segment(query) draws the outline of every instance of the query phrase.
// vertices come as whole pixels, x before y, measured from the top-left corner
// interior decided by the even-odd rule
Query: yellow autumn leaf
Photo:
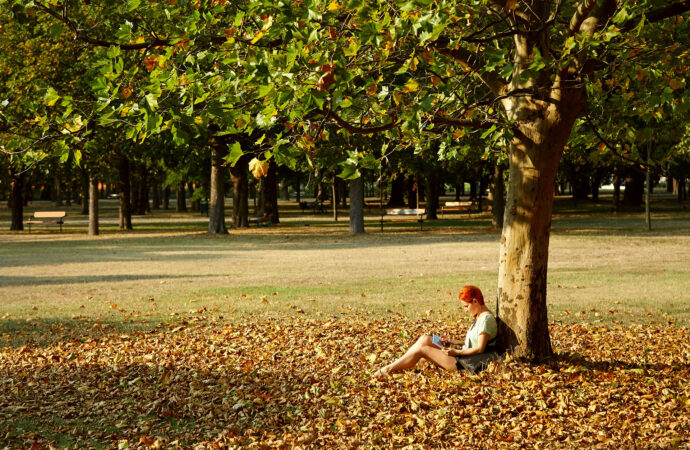
[[[252,44],[254,44],[260,40],[263,36],[265,34],[261,31],[259,31],[254,37],[251,41]]]
[[[336,11],[342,9],[342,7],[338,2],[337,0],[332,0],[330,4],[328,5],[327,10],[330,11]]]
[[[249,169],[252,173],[253,176],[257,179],[266,176],[268,172],[269,162],[265,160],[260,160],[257,158],[253,158],[249,163]]]
[[[412,92],[418,90],[419,86],[418,82],[414,79],[410,79],[405,85],[404,89],[401,91],[405,93],[410,92]]]

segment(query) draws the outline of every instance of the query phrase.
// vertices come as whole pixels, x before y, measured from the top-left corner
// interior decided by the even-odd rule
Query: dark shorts
[[[457,371],[461,371],[464,370],[464,366],[461,363],[461,357],[457,356],[456,358],[455,356],[456,362],[456,367]]]

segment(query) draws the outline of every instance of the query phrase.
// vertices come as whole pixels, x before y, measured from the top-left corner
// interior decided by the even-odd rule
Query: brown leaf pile
[[[553,324],[550,331],[557,356],[548,364],[534,365],[512,360],[473,377],[463,373],[445,373],[422,362],[417,369],[382,381],[371,381],[369,373],[400,354],[422,333],[432,330],[457,337],[467,324],[447,324],[402,318],[379,320],[357,317],[310,319],[301,317],[235,325],[208,324],[126,334],[113,334],[50,344],[0,347],[0,446],[55,445],[126,447],[247,447],[459,446],[466,447],[636,447],[681,446],[690,444],[690,331],[661,325],[606,328],[584,325]]]

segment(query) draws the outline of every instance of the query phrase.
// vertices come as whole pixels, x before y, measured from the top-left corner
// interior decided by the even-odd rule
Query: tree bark
[[[222,166],[223,162],[223,158],[227,152],[227,145],[221,137],[215,136],[211,138],[210,146],[211,154],[211,181],[210,194],[208,234],[227,234],[227,229],[225,223],[224,194],[225,190],[224,179],[224,172]]]
[[[25,172],[21,170],[17,171],[11,164],[9,170],[11,190],[10,196],[11,206],[11,222],[10,231],[21,231],[24,229],[23,224],[23,210],[24,206],[23,199],[23,195]]]
[[[89,180],[89,220],[88,235],[93,235],[91,236],[99,235],[99,198],[98,183],[94,175],[92,173]]]
[[[171,191],[169,186],[165,186],[163,190],[163,209],[168,211],[169,207],[170,197]]]
[[[502,229],[505,210],[505,185],[503,175],[503,167],[498,162],[494,166],[493,177],[491,186],[492,200],[492,226],[497,229]]]
[[[547,275],[549,243],[555,183],[559,162],[576,117],[584,109],[585,99],[584,89],[565,89],[558,104],[545,104],[530,98],[519,98],[508,100],[503,104],[511,119],[519,123],[510,146],[508,193],[501,242],[498,284],[497,316],[499,320],[499,346],[512,347],[517,355],[533,360],[541,360],[552,355],[547,316]]]
[[[132,218],[131,195],[130,166],[129,159],[124,156],[120,156],[119,161],[119,174],[118,187],[120,192],[119,225],[119,230],[132,230]]]
[[[349,190],[350,202],[350,220],[349,224],[350,230],[350,234],[362,234],[365,232],[364,225],[364,181],[362,175],[361,177],[349,181],[350,186]]]
[[[230,166],[229,171],[233,186],[233,228],[245,228],[249,226],[248,217],[249,216],[248,209],[248,157],[244,155],[236,162],[235,166]]]

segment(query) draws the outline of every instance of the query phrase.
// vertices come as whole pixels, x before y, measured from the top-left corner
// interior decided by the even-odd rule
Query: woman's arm
[[[449,356],[467,356],[471,355],[480,354],[484,352],[488,343],[489,339],[489,334],[485,332],[481,332],[479,336],[478,343],[477,347],[455,350],[457,349],[443,349],[444,353],[445,353]]]

